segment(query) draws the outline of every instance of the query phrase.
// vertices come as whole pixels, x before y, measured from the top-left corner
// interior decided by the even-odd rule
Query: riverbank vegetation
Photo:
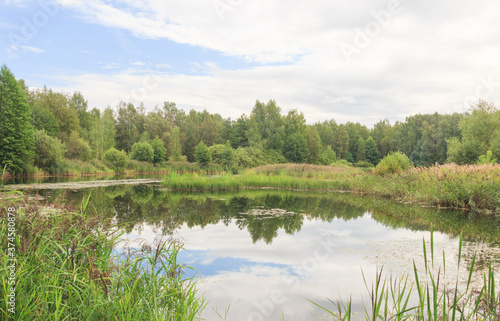
[[[339,167],[298,164],[290,164],[268,165],[246,170],[240,175],[227,174],[215,177],[205,176],[196,174],[182,175],[171,174],[166,177],[164,183],[166,187],[175,190],[238,190],[246,188],[277,188],[307,190],[351,191],[366,194],[374,194],[392,198],[400,202],[426,206],[459,208],[473,210],[477,212],[484,211],[500,214],[500,165],[485,164],[481,165],[466,165],[462,166],[451,164],[429,167],[419,167],[402,170],[386,170],[386,162],[382,161],[375,169],[371,171],[350,167]],[[401,154],[394,158],[404,158]]]
[[[87,217],[84,213],[76,213],[66,208],[43,208],[36,201],[28,202],[24,199],[0,208],[0,234],[5,236],[0,251],[4,259],[0,269],[3,284],[0,288],[0,314],[4,320],[194,320],[205,305],[203,299],[198,296],[193,280],[183,278],[182,267],[175,258],[182,247],[175,241],[158,242],[152,245],[142,244],[135,248],[119,249],[124,244],[118,242],[122,231],[108,220],[96,215]],[[12,287],[15,287],[15,314],[11,313],[7,304]],[[15,247],[7,246],[7,235],[14,235],[12,243]],[[12,270],[15,275],[13,285],[7,281]],[[8,213],[14,214],[14,220],[7,220]],[[13,257],[16,261],[6,261]],[[14,264],[14,269],[8,266]]]
[[[46,175],[80,175],[126,171],[168,172],[172,164],[196,164],[196,171],[210,170],[212,166],[233,173],[249,168],[278,163],[305,163],[319,165],[337,165],[365,168],[376,166],[384,157],[396,151],[406,155],[416,167],[450,163],[460,164],[493,163],[500,159],[500,111],[491,103],[479,100],[468,112],[449,114],[417,114],[392,124],[387,120],[381,120],[371,128],[359,123],[349,122],[341,124],[332,119],[307,125],[304,115],[295,109],[284,113],[273,99],[266,103],[257,101],[249,113],[236,119],[225,118],[220,114],[194,110],[184,111],[171,102],[164,102],[158,106],[135,105],[129,102],[121,102],[115,106],[90,106],[80,92],[69,93],[57,92],[47,88],[31,89],[22,79],[18,81],[7,67],[3,66],[0,72],[0,92],[2,96],[0,111],[0,141],[0,167],[11,175],[27,174]]]

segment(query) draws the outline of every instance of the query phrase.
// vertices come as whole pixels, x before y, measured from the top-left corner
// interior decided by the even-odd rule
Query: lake
[[[436,271],[441,264],[442,252],[446,252],[446,276],[442,282],[452,284],[458,279],[462,284],[467,277],[466,271],[474,253],[478,253],[478,274],[474,275],[475,285],[482,285],[481,273],[487,268],[490,258],[496,267],[500,266],[500,221],[493,216],[486,217],[460,211],[442,210],[404,205],[380,198],[346,193],[283,191],[261,189],[234,193],[183,193],[168,191],[155,180],[133,184],[98,184],[40,185],[42,189],[30,190],[29,194],[38,195],[45,201],[65,203],[78,208],[85,196],[92,195],[88,213],[103,213],[125,228],[124,238],[132,241],[131,246],[137,246],[142,239],[153,244],[155,239],[172,237],[182,240],[185,249],[177,260],[193,268],[186,270],[186,277],[198,278],[201,292],[209,302],[202,317],[208,320],[221,320],[227,311],[227,320],[322,320],[326,312],[309,301],[314,302],[331,310],[336,309],[332,302],[351,300],[359,319],[364,307],[370,304],[365,282],[370,289],[377,273],[382,267],[384,275],[402,276],[413,272],[413,260],[419,270],[424,270],[423,239],[429,244],[431,222],[434,228],[434,248]],[[461,269],[456,268],[459,235],[462,230],[464,236],[463,261]]]

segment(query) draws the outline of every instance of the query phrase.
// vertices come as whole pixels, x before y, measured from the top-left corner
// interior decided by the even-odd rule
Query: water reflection
[[[372,282],[378,264],[386,266],[386,271],[397,273],[409,272],[413,259],[422,257],[421,245],[423,237],[429,238],[430,224],[443,233],[435,233],[436,248],[445,249],[449,260],[456,260],[457,236],[462,230],[469,241],[464,248],[467,258],[479,246],[485,247],[484,254],[479,256],[478,266],[487,266],[486,261],[498,248],[496,244],[499,240],[499,222],[493,217],[474,217],[462,212],[409,207],[373,197],[363,197],[347,194],[257,190],[240,193],[187,194],[170,192],[154,185],[116,186],[77,191],[66,190],[39,191],[50,201],[63,201],[78,206],[85,195],[91,194],[93,211],[106,214],[127,229],[129,239],[145,238],[151,242],[158,235],[174,235],[183,239],[187,250],[181,253],[179,260],[195,268],[205,295],[210,301],[209,306],[222,311],[230,305],[228,320],[283,320],[311,320],[324,314],[306,299],[333,308],[328,299],[347,298],[352,294],[353,306],[359,310],[368,303],[364,284],[360,269],[364,270],[368,285]],[[208,307],[203,316],[208,320],[219,320],[218,315]],[[477,240],[489,242],[487,246]],[[447,266],[452,266],[453,262],[447,262]]]

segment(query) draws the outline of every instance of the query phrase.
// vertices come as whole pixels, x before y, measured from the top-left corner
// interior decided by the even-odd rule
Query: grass
[[[36,202],[29,203],[23,199],[0,208],[0,235],[4,235],[1,253],[3,258],[0,273],[2,280],[0,291],[0,318],[4,320],[195,320],[205,304],[198,296],[194,281],[182,277],[182,266],[175,260],[182,245],[174,241],[158,242],[152,246],[145,245],[137,249],[129,249],[120,253],[115,251],[122,231],[116,228],[109,222],[98,216],[89,218],[83,213],[74,213],[64,208],[48,210],[39,207]],[[15,285],[10,285],[8,279],[9,271],[8,264],[7,237],[9,230],[7,215],[8,208],[15,209],[15,240],[11,240],[15,245]],[[15,315],[8,310],[7,301],[11,286],[15,286],[16,300]]]
[[[446,275],[445,252],[442,253],[443,267],[434,267],[435,258],[432,226],[431,228],[430,254],[424,239],[423,246],[424,262],[425,266],[423,275],[418,272],[415,262],[413,262],[413,271],[411,272],[414,282],[410,281],[410,275],[405,275],[399,278],[383,276],[383,268],[379,269],[376,275],[374,284],[368,285],[363,274],[369,298],[369,307],[365,307],[365,320],[443,320],[487,320],[495,321],[500,319],[500,292],[496,293],[495,280],[495,275],[490,263],[488,271],[483,275],[483,286],[479,288],[474,288],[471,283],[475,268],[476,256],[475,254],[468,269],[468,278],[464,285],[460,284],[458,274],[452,287],[448,288],[443,280]],[[331,309],[310,301],[315,305],[327,312],[330,318],[337,321],[351,320],[353,316],[351,300],[346,301],[332,302],[336,309]],[[462,234],[460,236],[458,255],[457,270],[461,268],[462,248]]]
[[[500,213],[500,165],[470,165],[460,166],[452,164],[425,168],[415,168],[390,174],[378,175],[366,170],[357,168],[325,166],[301,164],[280,164],[278,165],[267,165],[247,170],[237,177],[227,174],[216,177],[209,177],[197,174],[187,175],[180,175],[172,174],[166,177],[165,182],[166,187],[176,190],[240,190],[246,188],[280,188],[284,189],[349,191],[367,194],[375,194],[389,197],[401,202],[429,206],[457,208]]]

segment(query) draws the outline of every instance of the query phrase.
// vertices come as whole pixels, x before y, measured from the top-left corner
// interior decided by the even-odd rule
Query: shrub
[[[209,149],[206,145],[202,140],[195,148],[195,152],[194,154],[196,162],[200,164],[203,167],[207,166],[210,162],[211,161],[211,157]]]
[[[92,158],[92,154],[91,149],[89,145],[86,141],[79,137],[78,133],[73,131],[70,136],[67,147],[66,157],[73,159],[79,159],[83,161],[88,161]]]
[[[322,163],[326,165],[334,162],[338,160],[337,159],[335,151],[334,151],[329,145],[325,151],[324,150],[321,156]]]
[[[235,154],[234,149],[230,146],[229,141],[225,145],[219,144],[213,145],[209,148],[211,156],[213,162],[220,165],[227,171],[233,171],[236,166]]]
[[[154,158],[154,150],[152,146],[149,143],[145,142],[140,142],[133,144],[131,150],[131,155],[130,153],[131,158],[135,160],[142,161],[153,162]]]
[[[123,150],[121,151],[116,150],[115,148],[112,148],[105,152],[104,157],[105,161],[106,161],[110,163],[110,167],[112,167],[115,172],[123,172],[129,160],[127,155]]]
[[[50,173],[58,173],[63,165],[64,155],[66,152],[66,148],[64,144],[58,139],[50,136],[46,134],[45,130],[35,130],[34,135],[35,152],[35,156],[34,165],[43,170],[45,170]]]
[[[166,157],[167,151],[162,140],[158,138],[158,136],[151,142],[151,146],[153,149],[154,153],[154,157],[153,162],[156,163],[161,163],[165,161]]]
[[[367,161],[360,161],[354,164],[355,167],[369,168],[374,167],[373,164]]]
[[[344,159],[340,159],[330,164],[331,166],[338,167],[352,167],[352,163]]]
[[[396,173],[402,171],[407,170],[413,167],[413,164],[409,158],[404,154],[400,152],[394,152],[384,157],[376,167],[373,173],[381,175],[388,173]]]

